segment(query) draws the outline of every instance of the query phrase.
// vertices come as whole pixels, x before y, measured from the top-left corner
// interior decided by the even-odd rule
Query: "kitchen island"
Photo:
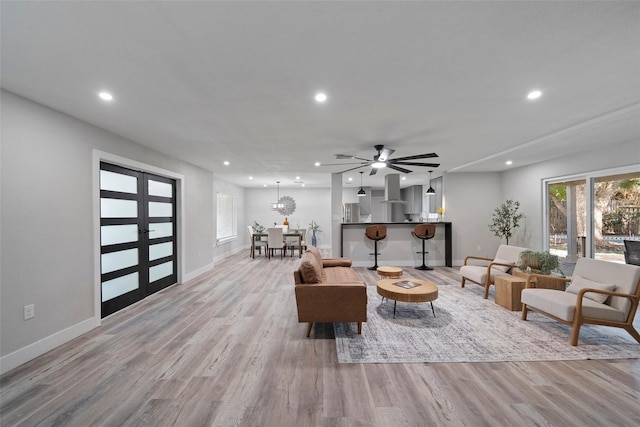
[[[418,222],[378,222],[374,223],[341,223],[341,256],[348,257],[353,261],[353,265],[359,267],[371,266],[375,263],[373,254],[374,242],[365,236],[365,229],[369,226],[378,224],[387,225],[387,238],[378,242],[378,265],[409,266],[417,266],[421,264],[422,260],[421,250],[422,246],[422,241],[411,234]],[[445,265],[452,268],[452,222],[432,222],[436,227],[435,237],[426,241],[426,260],[428,266],[438,266]]]

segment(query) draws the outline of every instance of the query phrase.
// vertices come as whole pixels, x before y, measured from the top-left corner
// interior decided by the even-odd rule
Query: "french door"
[[[175,180],[102,162],[100,167],[101,287],[101,316],[105,317],[158,291],[177,282],[176,193],[176,185]]]

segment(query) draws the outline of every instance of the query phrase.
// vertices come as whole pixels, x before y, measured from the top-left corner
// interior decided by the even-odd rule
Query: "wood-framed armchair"
[[[460,269],[460,273],[462,277],[461,283],[461,287],[465,287],[465,282],[468,280],[479,285],[484,287],[483,299],[487,299],[490,285],[494,284],[495,277],[500,276],[510,276],[511,270],[519,260],[520,253],[529,249],[521,247],[506,245],[500,245],[494,258],[489,258],[474,256],[467,256],[464,261],[464,265]]]
[[[565,291],[535,288],[535,276],[548,277],[532,274],[527,281],[526,287],[521,293],[522,309],[522,320],[527,320],[528,311],[533,310],[572,327],[570,345],[574,346],[578,344],[580,329],[583,324],[593,324],[617,327],[624,329],[640,344],[640,335],[633,325],[640,298],[640,267],[636,266],[586,258],[579,258],[575,268],[572,279],[565,279],[572,282]]]

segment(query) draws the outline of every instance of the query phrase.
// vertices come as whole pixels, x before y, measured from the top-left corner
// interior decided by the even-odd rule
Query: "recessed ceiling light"
[[[348,181],[352,181],[354,179],[352,177],[348,177]]]
[[[225,161],[222,163],[226,166],[228,166],[230,164],[229,161]]]
[[[300,180],[300,176],[296,176],[295,180],[296,178],[296,180]]]
[[[263,187],[267,187],[267,184],[263,184]]]
[[[537,99],[541,97],[542,93],[540,90],[533,90],[527,94],[527,99],[532,100],[533,100]]]
[[[328,98],[325,92],[317,92],[315,96],[315,101],[318,103],[322,103],[326,102]]]
[[[513,162],[511,160],[507,160],[509,161],[506,161],[506,165],[511,165]]]
[[[406,178],[407,177],[403,176],[402,175],[401,180],[406,180]]]
[[[98,96],[103,100],[106,101],[112,101],[113,99],[113,95],[108,92],[106,92],[102,91],[104,92],[99,92]]]
[[[253,180],[253,177],[251,176],[249,176],[249,180]]]
[[[303,182],[302,187],[305,187],[305,184]]]
[[[320,165],[320,162],[316,162],[313,164],[317,167],[321,166]]]

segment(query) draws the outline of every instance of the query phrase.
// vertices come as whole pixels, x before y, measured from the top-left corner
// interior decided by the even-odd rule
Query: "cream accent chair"
[[[521,251],[529,250],[527,248],[505,245],[500,245],[494,258],[488,258],[473,256],[466,256],[464,264],[460,269],[460,273],[462,277],[461,287],[465,287],[465,282],[468,280],[485,288],[483,298],[487,300],[490,285],[494,284],[495,277],[500,276],[510,276],[511,268],[518,262]]]
[[[522,320],[527,320],[528,311],[533,310],[572,327],[570,345],[577,346],[581,324],[596,324],[623,328],[640,344],[640,334],[633,326],[633,322],[640,298],[640,267],[586,258],[581,258],[577,260],[570,286],[564,291],[549,289],[535,288],[534,278],[541,275],[532,274],[521,294],[522,308]]]

